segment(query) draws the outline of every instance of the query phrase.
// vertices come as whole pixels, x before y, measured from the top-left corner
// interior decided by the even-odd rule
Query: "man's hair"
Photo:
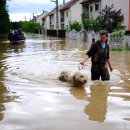
[[[99,34],[101,35],[99,36],[106,35],[107,38],[108,36],[108,32],[107,31],[103,31]]]

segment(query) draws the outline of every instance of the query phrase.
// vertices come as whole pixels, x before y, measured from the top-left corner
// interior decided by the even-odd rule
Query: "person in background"
[[[95,32],[93,30],[92,35],[92,44],[95,43]]]
[[[110,69],[111,72],[113,69],[109,60],[110,56],[109,58],[109,46],[107,42],[108,40],[107,41],[108,37],[108,33],[104,31],[100,34],[100,40],[99,40],[92,44],[89,50],[83,58],[80,63],[81,64],[83,65],[86,60],[91,57],[92,66],[91,67],[91,79],[94,80],[100,80],[100,76],[102,80],[102,81],[109,80],[110,80],[110,76],[107,65],[107,63]]]
[[[10,30],[8,35],[8,39],[11,43],[13,41],[13,37],[14,35],[12,31]]]

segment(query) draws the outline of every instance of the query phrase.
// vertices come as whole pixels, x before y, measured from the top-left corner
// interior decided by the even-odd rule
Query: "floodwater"
[[[78,71],[78,63],[82,58],[88,48],[89,48],[90,44],[85,43],[73,40],[58,39],[54,38],[44,37],[40,35],[33,35],[27,34],[26,36],[27,38],[25,42],[17,45],[10,44],[7,40],[7,36],[1,36],[0,41],[0,130],[98,130],[130,130],[130,51],[115,52],[111,52],[111,62],[115,71],[110,72],[111,80],[107,82],[97,81],[93,83],[90,79],[91,75],[90,71],[91,63],[89,59],[85,64],[84,70],[88,76],[89,80],[85,87],[72,87],[71,84],[60,82],[57,78],[60,72],[64,70],[69,70]]]

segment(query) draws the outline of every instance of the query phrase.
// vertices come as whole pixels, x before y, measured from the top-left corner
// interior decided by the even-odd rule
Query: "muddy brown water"
[[[61,82],[57,79],[60,72],[64,70],[71,70],[78,71],[78,64],[81,59],[90,45],[90,44],[77,41],[73,40],[51,38],[38,35],[27,34],[26,37],[27,37],[26,41],[17,45],[10,44],[7,40],[7,36],[0,36],[0,130],[73,130],[130,130],[130,51],[114,52],[110,52],[111,56],[111,60],[114,70],[114,71],[110,73],[112,79],[108,82],[103,82],[99,81],[93,82],[90,79],[90,71],[91,63],[89,59],[85,64],[84,70],[88,74],[89,80],[85,87],[73,87],[69,84]]]

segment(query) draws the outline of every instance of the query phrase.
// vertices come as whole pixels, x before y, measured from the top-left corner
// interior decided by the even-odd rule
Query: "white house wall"
[[[69,22],[73,22],[76,21],[81,22],[82,6],[83,5],[79,3],[83,0],[81,0],[68,9],[64,11],[64,25],[67,30],[68,25],[69,27]],[[67,18],[67,14],[68,12],[68,16]]]
[[[36,21],[38,23],[41,25],[42,25],[42,20],[45,16],[45,14],[46,16],[48,12],[45,12],[41,14],[42,15],[37,16]]]
[[[75,5],[70,8],[71,16],[71,21],[76,21],[81,22],[82,8],[82,4],[80,4],[81,2],[81,0],[80,1],[75,4]]]
[[[89,5],[89,11],[91,15],[92,15],[94,19],[100,15],[101,5],[100,1],[99,4],[99,10],[95,10],[95,2]],[[92,6],[93,10],[94,11],[90,12],[90,8]]]
[[[64,11],[64,25],[65,29],[67,29],[67,25],[68,27],[70,20],[71,22],[71,13],[70,9],[68,9]],[[68,12],[68,16],[67,18],[67,14]]]
[[[45,19],[44,28],[46,29],[50,29],[50,20],[48,15]]]

